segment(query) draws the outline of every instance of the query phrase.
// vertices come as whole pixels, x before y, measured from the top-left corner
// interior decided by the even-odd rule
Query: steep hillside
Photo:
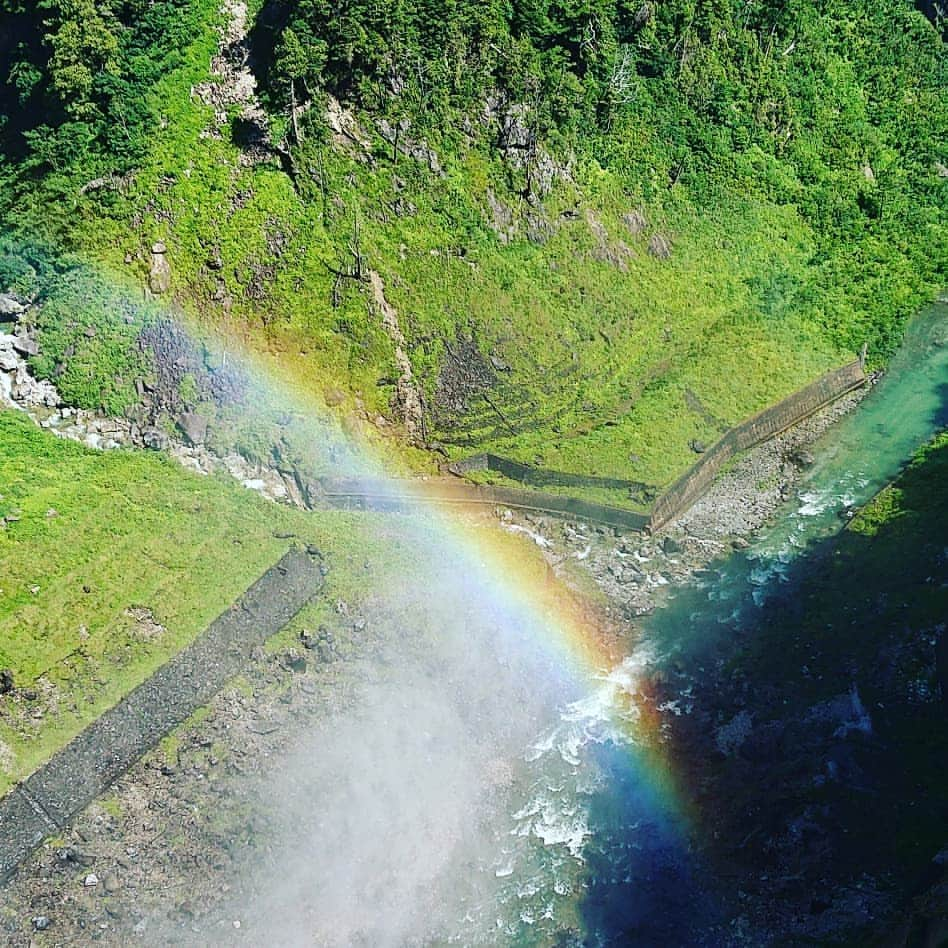
[[[400,425],[407,439],[458,455],[485,448],[550,467],[664,485],[725,427],[869,344],[872,361],[884,361],[908,316],[946,280],[948,180],[947,56],[938,30],[908,3],[843,0],[825,6],[686,2],[623,4],[345,3],[336,10],[317,3],[138,3],[2,5],[0,72],[4,77],[0,205],[11,236],[2,276],[49,301],[37,369],[69,384],[72,361],[84,359],[75,395],[123,411],[134,398],[133,335],[124,321],[89,315],[99,333],[93,340],[56,300],[79,291],[92,310],[112,297],[62,278],[62,250],[95,267],[104,282],[141,286],[207,326],[278,354],[358,432]],[[57,260],[53,281],[36,260]]]

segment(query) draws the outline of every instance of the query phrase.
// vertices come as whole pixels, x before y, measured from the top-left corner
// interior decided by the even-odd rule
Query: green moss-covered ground
[[[0,532],[0,667],[12,671],[16,692],[0,699],[0,792],[33,768],[191,640],[295,542],[317,544],[340,569],[329,571],[328,597],[353,598],[360,590],[360,574],[349,561],[374,549],[370,515],[312,514],[268,502],[230,480],[197,476],[158,456],[130,451],[96,452],[57,438],[14,412],[0,412],[0,514],[7,524]],[[157,632],[139,610],[147,609],[165,631]]]

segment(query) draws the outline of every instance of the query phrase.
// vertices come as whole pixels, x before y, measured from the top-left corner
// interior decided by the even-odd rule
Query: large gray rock
[[[185,412],[178,419],[178,425],[190,445],[195,446],[203,445],[206,439],[208,424],[208,420],[203,416],[196,412]]]
[[[669,239],[665,236],[659,233],[655,233],[651,238],[648,245],[648,251],[650,255],[659,260],[666,260],[670,258],[672,253],[672,245]]]
[[[20,302],[17,298],[10,294],[2,293],[0,296],[0,320],[10,321],[15,319],[26,310],[26,306]]]
[[[24,337],[15,337],[12,344],[13,349],[23,356],[30,357],[38,355],[40,351],[40,346],[36,340]]]
[[[167,433],[156,427],[148,427],[143,430],[141,436],[144,446],[152,450],[164,450],[169,445],[169,439]]]

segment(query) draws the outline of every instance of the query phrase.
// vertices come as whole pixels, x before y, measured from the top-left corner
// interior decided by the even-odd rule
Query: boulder
[[[698,439],[693,439],[689,442],[689,446],[692,451],[698,454],[703,454],[707,449],[706,443]]]
[[[154,450],[162,450],[166,449],[169,443],[168,435],[160,429],[155,427],[147,427],[142,432],[142,442],[145,447]]]
[[[17,298],[10,294],[0,294],[0,320],[13,321],[26,310],[26,306],[20,302]]]
[[[171,268],[166,256],[166,248],[163,242],[156,242],[152,248],[152,256],[149,277],[149,286],[153,294],[160,295],[169,291],[171,283]]]
[[[24,337],[15,337],[12,344],[14,350],[23,356],[30,357],[38,355],[40,351],[40,346],[36,340]]]
[[[0,670],[0,694],[7,694],[13,691],[14,685],[14,680],[12,671],[5,668]]]
[[[640,210],[634,210],[622,216],[623,221],[628,229],[633,235],[637,235],[641,233],[647,228],[648,224],[646,217]]]
[[[177,423],[189,444],[193,446],[199,446],[204,444],[206,440],[208,424],[208,420],[198,412],[185,412],[178,419]]]
[[[666,535],[662,541],[662,550],[667,555],[672,555],[680,553],[682,549],[681,543],[672,537]]]
[[[648,252],[655,258],[661,260],[666,260],[670,258],[672,250],[672,246],[670,240],[660,233],[655,233],[651,238],[648,245]]]

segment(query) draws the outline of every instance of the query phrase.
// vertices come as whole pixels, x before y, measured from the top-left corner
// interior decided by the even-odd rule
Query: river
[[[848,510],[863,504],[897,475],[914,451],[948,423],[948,306],[939,304],[914,319],[882,379],[858,408],[825,433],[812,449],[816,459],[799,489],[747,549],[712,564],[693,585],[673,592],[664,606],[645,621],[634,653],[590,683],[588,695],[561,708],[559,720],[526,750],[519,792],[506,826],[497,830],[497,856],[483,871],[493,872],[499,881],[500,910],[492,930],[483,917],[456,937],[458,942],[499,940],[512,944],[721,944],[731,918],[694,851],[688,817],[676,802],[672,778],[661,778],[662,759],[637,744],[643,730],[660,743],[662,724],[645,721],[637,694],[645,666],[653,671],[684,656],[724,650],[735,629],[765,620],[769,598],[789,581],[790,569],[814,545],[842,529]],[[691,712],[688,689],[660,710],[666,715]]]

